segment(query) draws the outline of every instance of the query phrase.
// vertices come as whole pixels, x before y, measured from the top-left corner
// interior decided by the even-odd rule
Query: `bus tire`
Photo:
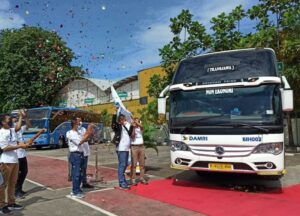
[[[65,147],[65,143],[64,138],[60,138],[58,142],[57,148],[64,148]]]
[[[49,145],[50,149],[56,149],[58,145],[52,144]]]
[[[42,146],[36,146],[36,148],[35,146],[36,150],[41,150],[42,148]]]
[[[196,174],[200,177],[207,177],[213,175],[213,173],[206,171],[195,171]]]
[[[275,181],[279,181],[282,177],[282,175],[271,175],[267,176],[263,176],[263,178],[266,180]]]

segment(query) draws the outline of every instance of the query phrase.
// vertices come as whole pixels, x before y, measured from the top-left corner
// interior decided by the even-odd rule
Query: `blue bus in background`
[[[83,125],[86,129],[89,123],[94,123],[97,127],[94,136],[91,138],[90,143],[97,142],[100,140],[100,136],[103,126],[101,122],[101,115],[94,113],[85,111],[75,108],[70,108],[52,107],[41,107],[29,109],[25,112],[31,124],[29,129],[24,132],[23,136],[26,141],[31,138],[40,130],[44,128],[46,129],[46,132],[41,135],[34,143],[33,145],[36,149],[40,149],[43,147],[50,146],[50,148],[62,148],[67,146],[66,132],[71,129],[71,119],[75,117],[81,117],[83,121]],[[11,114],[14,115],[14,113]]]

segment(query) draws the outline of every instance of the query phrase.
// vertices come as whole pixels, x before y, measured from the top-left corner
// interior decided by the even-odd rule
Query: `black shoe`
[[[89,184],[84,184],[83,183],[82,188],[86,188],[90,189],[94,188],[94,186]]]
[[[15,198],[20,199],[24,199],[25,198],[24,194],[20,193],[22,192],[18,192],[16,193],[15,194]]]
[[[0,211],[0,213],[5,214],[10,214],[11,212],[7,206],[3,207]]]
[[[148,181],[144,180],[143,181],[142,179],[141,184],[148,185]]]
[[[7,206],[9,210],[19,210],[23,209],[23,206],[19,205],[14,203],[15,204],[11,204]]]

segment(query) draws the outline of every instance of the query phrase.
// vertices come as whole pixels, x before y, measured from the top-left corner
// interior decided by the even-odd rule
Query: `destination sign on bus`
[[[235,66],[233,65],[229,65],[225,66],[221,66],[213,67],[209,67],[207,68],[207,72],[211,72],[226,71],[231,71],[235,70]]]
[[[225,94],[232,94],[233,92],[233,88],[219,88],[217,89],[207,89],[206,91],[206,95],[210,95]]]

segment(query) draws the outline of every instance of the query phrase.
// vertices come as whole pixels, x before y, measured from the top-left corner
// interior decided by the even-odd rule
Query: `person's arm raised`
[[[21,130],[22,125],[22,121],[25,116],[25,113],[22,111],[20,111],[19,114],[19,118],[17,123],[15,127],[15,132],[17,132]]]

